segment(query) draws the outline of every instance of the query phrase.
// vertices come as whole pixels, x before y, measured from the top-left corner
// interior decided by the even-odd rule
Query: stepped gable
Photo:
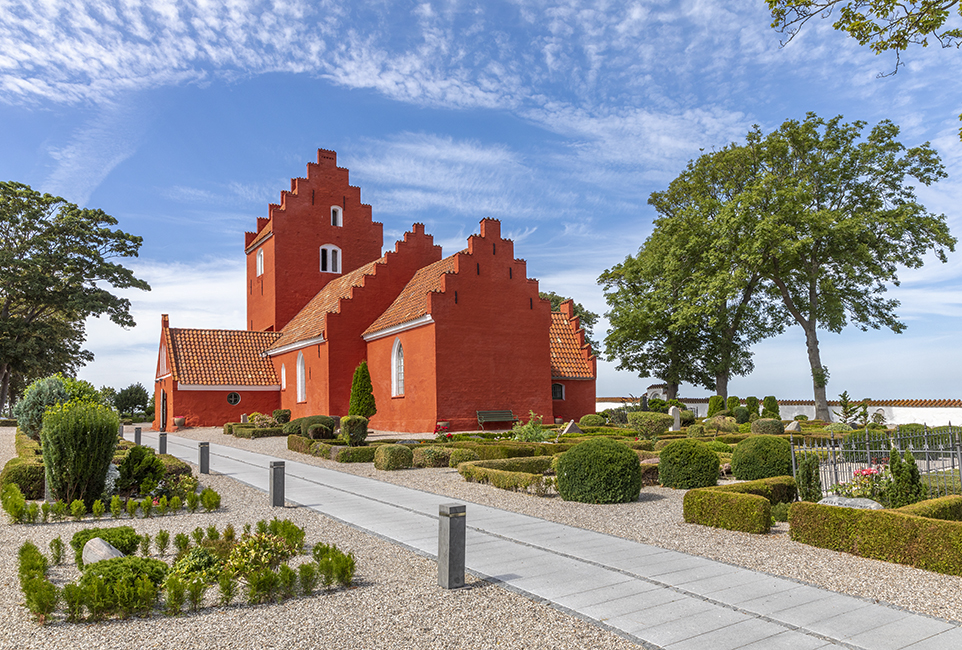
[[[354,288],[364,286],[366,276],[375,276],[377,266],[385,264],[385,257],[331,280],[284,328],[277,339],[270,348],[271,351],[299,342],[324,336],[327,314],[339,312],[341,300],[351,300]]]
[[[573,316],[573,303],[569,300],[562,304],[561,311],[551,313],[552,320],[549,333],[552,379],[588,379],[595,378],[590,345],[585,342],[584,331],[580,326],[579,319]]]
[[[280,337],[280,333],[240,330],[164,328],[165,343],[171,359],[170,371],[174,380],[182,384],[194,385],[241,386],[273,386],[279,384],[272,362],[261,354]]]
[[[388,309],[379,316],[363,334],[365,336],[412,321],[429,313],[426,295],[433,292],[444,293],[444,275],[457,273],[457,259],[459,253],[433,263],[417,271]]]

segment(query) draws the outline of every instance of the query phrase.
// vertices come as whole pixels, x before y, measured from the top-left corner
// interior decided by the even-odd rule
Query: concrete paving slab
[[[754,581],[749,583],[737,585],[725,590],[721,590],[712,594],[712,599],[734,606],[763,597],[791,590],[798,584],[786,579],[766,576],[762,580]]]
[[[764,616],[776,616],[778,612],[821,600],[826,597],[826,592],[820,589],[801,584],[797,584],[789,590],[766,594],[757,598],[739,603],[739,608]]]
[[[785,632],[784,627],[759,619],[751,618],[733,624],[720,627],[714,627],[706,632],[675,642],[662,643],[667,650],[703,650],[707,648],[714,650],[733,650],[743,647],[748,644],[774,638]]]
[[[954,650],[958,648],[962,648],[962,628],[954,627],[954,628],[926,638],[918,642],[911,645],[905,646],[905,650]]]
[[[636,609],[621,616],[608,619],[607,623],[647,641],[664,646],[664,639],[674,642],[705,632],[707,629],[692,633],[687,633],[694,621],[709,618],[713,621],[725,620],[724,625],[714,625],[718,627],[735,623],[744,620],[745,616],[731,610],[724,609],[701,599],[684,596],[677,600],[649,607]],[[650,596],[661,595],[651,592]]]
[[[935,636],[953,629],[957,627],[950,623],[933,619],[927,620],[911,616],[906,616],[887,624],[881,625],[851,636],[846,641],[857,646],[879,650],[898,650],[926,640]]]
[[[841,613],[854,610],[863,607],[867,607],[869,603],[843,595],[827,592],[825,597],[814,601],[783,609],[770,615],[773,620],[794,626],[808,629],[810,625],[818,621],[833,617]]]
[[[829,617],[815,621],[805,627],[817,633],[844,641],[855,635],[886,625],[891,622],[897,622],[909,616],[907,612],[895,610],[891,608],[871,604],[865,607],[860,607]],[[917,638],[912,641],[922,640]]]
[[[661,588],[652,588],[652,584],[641,581],[634,581],[618,586],[617,591],[626,595],[593,605],[586,606],[579,611],[586,616],[608,623],[628,614],[680,601],[687,598],[684,594]]]
[[[786,630],[779,634],[747,644],[738,648],[738,650],[826,650],[840,648],[851,650],[851,647],[828,642],[818,637],[806,634],[802,631],[796,630]]]

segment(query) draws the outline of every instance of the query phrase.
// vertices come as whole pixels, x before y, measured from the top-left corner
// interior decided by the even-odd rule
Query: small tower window
[[[553,400],[564,400],[564,385],[560,383],[553,383],[551,387],[552,397]]]
[[[341,273],[341,261],[340,250],[336,246],[330,245],[325,245],[320,248],[320,272]]]
[[[342,213],[342,209],[337,206],[332,206],[331,211],[331,225],[335,227],[339,227],[343,225]]]
[[[264,272],[264,253],[263,249],[258,249],[256,256],[256,276],[261,276]]]
[[[396,337],[392,352],[392,396],[404,396],[404,359],[403,348],[399,339]]]

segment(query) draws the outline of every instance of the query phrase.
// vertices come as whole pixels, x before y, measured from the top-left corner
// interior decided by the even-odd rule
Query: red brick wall
[[[173,417],[186,417],[186,426],[193,427],[220,426],[227,422],[239,422],[241,415],[256,412],[271,414],[274,409],[280,408],[279,394],[275,391],[225,390],[178,390],[175,383],[170,377],[155,383],[155,418],[153,424],[155,431],[160,429],[160,411],[161,389],[167,390],[167,431],[174,431]],[[227,395],[231,392],[237,392],[242,398],[234,407],[227,402]]]
[[[378,412],[371,420],[371,427],[380,430],[409,432],[413,433],[433,431],[438,420],[437,409],[437,380],[435,362],[435,334],[433,325],[429,324],[372,341],[367,346],[368,361]],[[392,396],[393,352],[395,339],[400,340],[404,354],[404,396]]]
[[[595,380],[554,380],[554,382],[562,384],[565,388],[565,400],[553,400],[554,417],[561,418],[566,422],[573,419],[577,423],[583,415],[596,412]]]

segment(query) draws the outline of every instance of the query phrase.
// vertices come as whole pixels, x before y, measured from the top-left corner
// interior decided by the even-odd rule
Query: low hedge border
[[[43,460],[40,456],[29,457],[18,456],[9,460],[0,473],[0,491],[9,483],[14,483],[18,485],[26,500],[44,499],[44,489],[45,481]]]
[[[959,506],[949,503],[931,505],[915,504],[914,510],[865,510],[824,505],[807,502],[798,502],[791,505],[789,511],[790,536],[792,540],[818,547],[839,551],[862,557],[907,565],[944,574],[962,576],[962,522],[918,516],[911,512],[929,512],[948,513]],[[961,497],[946,497],[953,500]]]
[[[335,447],[336,451],[332,451],[332,459],[341,463],[373,463],[375,454],[377,447],[373,446],[367,446],[363,447]]]
[[[537,456],[532,457],[469,461],[460,463],[456,470],[469,482],[488,483],[498,488],[513,491],[531,491],[539,495],[545,495],[554,484],[554,477],[543,474],[551,468],[553,456]]]
[[[239,438],[254,439],[269,437],[278,437],[286,435],[281,427],[276,427],[258,428],[251,426],[235,426],[232,428],[234,436]]]
[[[287,439],[287,446],[289,450],[299,453],[306,454],[311,454],[311,446],[314,441],[306,437],[294,434],[290,434]]]
[[[962,496],[956,495],[951,495],[944,497],[926,500],[895,509],[895,512],[922,517],[950,521],[962,521]]]
[[[477,453],[482,460],[491,460],[521,457],[548,456],[564,452],[573,447],[575,444],[565,443],[529,443],[514,441],[485,442],[477,441],[461,441],[449,443],[445,445],[457,448],[471,449]]]
[[[228,422],[223,425],[223,433],[226,435],[233,435],[233,426],[243,424],[239,422]]]
[[[18,425],[16,419],[8,418],[0,418],[0,427],[13,427]]]
[[[771,526],[771,505],[779,503],[791,503],[797,497],[797,488],[793,477],[783,476],[726,485],[693,489],[687,492],[683,501],[683,514],[686,522],[737,531],[759,534],[769,533]]]

